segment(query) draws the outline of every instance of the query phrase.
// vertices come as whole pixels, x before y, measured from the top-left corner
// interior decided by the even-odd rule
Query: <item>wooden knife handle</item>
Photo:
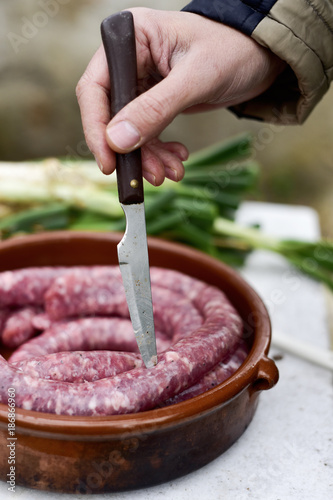
[[[123,11],[106,18],[101,25],[101,33],[109,70],[111,90],[111,111],[112,117],[137,96],[137,68],[135,34],[134,22],[132,13],[128,11]],[[137,149],[129,154],[116,154],[117,163],[116,164],[117,178],[119,201],[124,204],[129,204],[142,203],[144,199],[143,188],[141,153],[141,149]]]

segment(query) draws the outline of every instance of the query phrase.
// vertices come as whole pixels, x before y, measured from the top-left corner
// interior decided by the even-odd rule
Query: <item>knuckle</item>
[[[86,80],[84,76],[85,75],[83,75],[78,82],[75,89],[75,93],[78,100],[79,100],[82,94],[83,93],[86,86]]]
[[[79,99],[89,86],[90,87],[94,82],[94,75],[89,65],[79,80],[76,86],[75,91],[77,98]]]

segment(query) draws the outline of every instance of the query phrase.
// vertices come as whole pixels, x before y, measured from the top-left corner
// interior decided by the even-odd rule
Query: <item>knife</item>
[[[149,267],[147,238],[145,217],[141,154],[141,150],[137,149],[129,154],[116,154],[116,169],[119,200],[126,217],[126,229],[123,238],[117,246],[118,258],[131,320],[139,349],[146,367],[150,368],[157,364],[157,357]],[[137,95],[137,69],[135,31],[132,13],[128,11],[123,11],[106,18],[101,25],[101,33],[109,70],[111,90],[111,113],[113,117]]]

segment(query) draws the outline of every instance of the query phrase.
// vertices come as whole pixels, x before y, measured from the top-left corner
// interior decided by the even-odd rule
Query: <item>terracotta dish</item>
[[[244,335],[250,347],[250,354],[235,374],[223,383],[203,394],[172,406],[135,414],[105,417],[68,417],[16,409],[16,484],[51,491],[78,493],[98,493],[140,488],[168,481],[200,468],[223,453],[241,436],[251,421],[256,410],[260,392],[274,386],[278,379],[278,372],[274,362],[267,357],[271,333],[269,316],[261,300],[251,287],[234,271],[220,262],[192,249],[158,239],[149,239],[150,264],[180,271],[221,288],[228,296],[244,320]],[[0,244],[0,271],[32,266],[65,265],[117,264],[116,246],[122,236],[118,234],[56,232],[12,239]],[[8,425],[7,405],[0,404],[0,479],[7,482],[9,469],[8,460]]]

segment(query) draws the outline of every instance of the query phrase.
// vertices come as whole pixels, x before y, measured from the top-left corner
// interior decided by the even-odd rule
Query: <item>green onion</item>
[[[47,230],[65,228],[69,222],[69,208],[62,204],[53,204],[40,208],[38,207],[29,209],[23,212],[16,213],[0,220],[0,231],[3,233],[30,232],[35,228]]]
[[[252,135],[247,133],[232,138],[226,141],[210,146],[192,154],[188,160],[184,164],[186,169],[194,167],[205,167],[213,165],[220,165],[236,159],[239,161],[243,158],[247,158],[252,152]]]
[[[304,273],[326,284],[329,288],[333,290],[333,241],[323,240],[316,242],[312,242],[297,240],[289,240],[279,239],[263,234],[260,230],[241,226],[233,222],[218,217],[214,222],[213,232],[217,237],[214,244],[219,245],[219,241],[218,237],[224,236],[231,237],[237,240],[249,250],[256,249],[265,249],[280,254],[292,264]],[[223,247],[223,239],[221,243]]]

